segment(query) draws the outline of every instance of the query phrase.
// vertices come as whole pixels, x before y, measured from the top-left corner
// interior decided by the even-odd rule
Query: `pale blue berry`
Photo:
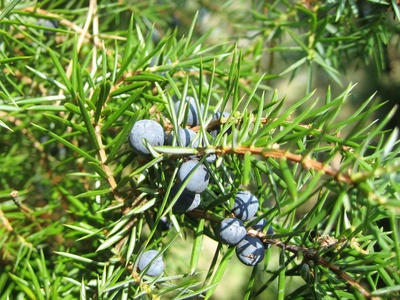
[[[129,135],[129,141],[134,151],[139,154],[149,154],[148,150],[143,142],[143,139],[146,139],[151,146],[162,146],[164,143],[165,137],[163,128],[160,124],[155,121],[151,120],[138,120],[134,125]]]
[[[161,256],[158,256],[159,254],[159,252],[155,250],[149,250],[140,255],[138,265],[139,270],[141,271],[145,270],[148,265],[150,264],[145,273],[146,275],[151,276],[158,276],[163,272],[164,268],[164,263]],[[155,259],[156,255],[158,257]]]
[[[205,165],[201,164],[199,166],[199,161],[195,160],[190,160],[182,164],[178,172],[178,177],[181,182],[185,181],[189,177],[186,187],[186,189],[192,192],[196,193],[200,193],[204,191],[207,187],[209,183],[209,174],[207,169]]]
[[[178,100],[175,104],[175,110],[178,115],[179,112],[184,113],[187,111],[187,114],[183,119],[187,121],[187,125],[191,126],[195,126],[200,125],[199,116],[199,112],[197,108],[196,101],[193,97],[189,96],[188,95],[185,99],[185,104],[182,111],[179,111],[180,106],[182,101]],[[203,114],[204,112],[204,105],[200,103],[200,113]],[[188,105],[188,107],[185,106]]]
[[[227,218],[223,220],[222,220],[219,227],[218,231],[218,235],[221,242],[230,245],[235,245],[239,243],[246,235],[246,229],[242,221],[236,218]]]
[[[179,138],[175,138],[177,139],[177,145],[184,147],[188,146],[192,143],[192,148],[193,147],[196,148],[198,144],[198,142],[193,143],[192,142],[196,135],[196,134],[197,133],[190,129],[184,128],[178,128],[178,134]],[[171,132],[167,139],[167,144],[172,146],[175,135],[175,132]]]

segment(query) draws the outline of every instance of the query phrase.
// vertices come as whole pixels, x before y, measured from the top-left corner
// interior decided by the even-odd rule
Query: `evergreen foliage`
[[[400,10],[396,1],[313,0],[291,1],[199,1],[191,5],[186,1],[36,1],[2,0],[0,9],[0,299],[221,299],[392,299],[400,297],[400,257],[399,230],[400,208],[400,171],[398,129],[386,126],[397,113],[372,95],[352,109],[354,84],[343,86],[343,78],[356,66],[373,65],[380,77],[391,65],[393,51],[398,51]],[[218,236],[219,222],[231,216],[236,193],[248,190],[260,201],[255,218],[245,221],[248,241],[255,237],[264,244],[263,260],[241,276],[240,295],[230,293],[229,287],[219,292],[230,269],[241,263],[235,256],[235,247],[221,243]],[[173,208],[191,178],[191,172],[181,183],[177,177],[180,166],[191,158],[205,165],[210,180],[198,207],[185,213],[174,212]],[[128,137],[135,123],[146,118],[162,124],[167,136],[174,132],[171,145],[153,146],[144,139],[149,155],[139,155],[132,150]],[[188,96],[193,97],[198,125],[188,126],[197,134],[187,147],[181,147],[179,129],[188,122],[189,105],[174,105]],[[139,257],[150,250],[156,250],[165,267],[162,275],[150,276],[138,268]],[[303,82],[302,96],[291,103],[285,99],[288,91],[274,88],[279,79]],[[323,97],[316,95],[316,78],[329,77]],[[251,226],[266,219],[263,230],[256,230]],[[377,119],[376,113],[385,109],[385,117]],[[215,29],[204,25],[216,19]]]

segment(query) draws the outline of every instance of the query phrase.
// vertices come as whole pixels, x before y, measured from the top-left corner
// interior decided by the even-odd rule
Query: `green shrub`
[[[353,67],[372,63],[379,79],[391,63],[390,49],[397,49],[400,15],[396,1],[202,1],[201,6],[180,1],[45,1],[41,3],[14,0],[0,2],[0,129],[0,299],[267,299],[327,299],[398,298],[400,288],[400,252],[399,245],[400,191],[398,129],[386,127],[396,112],[372,96],[357,103],[352,93],[356,85],[341,86]],[[248,190],[259,200],[255,219],[245,220],[248,235],[256,236],[265,246],[265,258],[254,267],[242,265],[235,255],[235,247],[219,243],[219,222],[232,215],[236,192]],[[144,119],[155,120],[163,126],[167,136],[186,124],[189,105],[175,106],[176,100],[193,96],[199,124],[190,128],[198,134],[188,147],[180,147],[176,131],[171,145],[153,146],[142,140],[151,154],[138,156],[131,148],[127,137],[136,121]],[[198,207],[186,213],[172,211],[194,173],[178,181],[179,167],[188,159],[200,160],[208,171],[209,182]],[[150,277],[138,269],[138,257],[147,250],[157,250],[166,265],[161,276]],[[301,83],[298,90],[278,88],[289,81]],[[264,230],[256,230],[251,226],[266,219]],[[385,116],[376,120],[377,111]]]

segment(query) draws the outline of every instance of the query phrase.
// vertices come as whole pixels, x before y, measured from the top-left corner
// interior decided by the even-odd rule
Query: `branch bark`
[[[243,155],[247,152],[257,155],[261,155],[267,158],[285,158],[289,161],[301,164],[304,168],[308,169],[312,169],[317,171],[321,171],[327,175],[332,176],[336,181],[344,182],[350,184],[354,183],[349,174],[344,174],[338,170],[328,165],[305,156],[306,157],[296,154],[294,154],[286,150],[276,149],[270,149],[262,147],[253,147],[239,146],[235,148],[231,147],[224,147],[216,148],[216,154],[236,154]]]

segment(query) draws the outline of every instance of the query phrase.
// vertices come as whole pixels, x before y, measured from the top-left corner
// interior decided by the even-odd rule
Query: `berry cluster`
[[[201,143],[197,133],[191,128],[200,125],[199,116],[204,114],[204,108],[203,104],[197,105],[193,97],[187,96],[184,102],[178,99],[175,103],[175,114],[183,116],[182,123],[188,126],[180,127],[169,133],[164,131],[163,127],[158,122],[151,120],[140,120],[135,123],[129,135],[129,141],[136,154],[147,155],[149,151],[144,140],[151,146],[174,145],[197,148]],[[217,234],[221,242],[230,245],[235,245],[237,257],[246,265],[253,266],[259,263],[265,256],[265,247],[259,239],[248,234],[244,223],[251,224],[252,228],[259,231],[263,230],[266,224],[266,219],[261,219],[253,225],[255,216],[259,206],[259,201],[254,195],[247,191],[240,191],[236,194],[232,212],[233,216],[221,221]],[[197,156],[190,156],[188,160],[182,163],[177,174],[178,179],[171,189],[169,198],[176,201],[171,209],[176,213],[185,213],[193,210],[201,204],[201,194],[207,187],[209,183],[209,173],[206,165],[200,162]],[[150,276],[157,276],[162,273],[164,265],[161,258],[156,250],[150,250],[139,256],[139,271],[147,270],[146,274]],[[221,129],[221,125],[216,125],[209,132],[212,137],[216,137]],[[213,120],[218,120],[222,117],[226,118],[231,115],[226,112],[213,114]],[[213,162],[216,158],[214,154],[205,158],[209,162]],[[267,233],[273,233],[272,226]]]
[[[190,128],[180,127],[174,131],[167,134],[158,122],[151,120],[140,120],[135,123],[129,135],[129,141],[134,151],[139,154],[144,155],[149,154],[149,151],[142,139],[146,139],[151,146],[174,145],[174,140],[180,147],[190,147],[197,148],[199,145],[199,139],[196,132],[191,129],[192,127],[200,125],[199,119],[199,115],[204,113],[204,105],[199,105],[200,111],[199,113],[195,100],[192,96],[187,96],[184,102],[178,99],[175,103],[175,114],[184,114],[183,123],[191,127]],[[207,168],[204,164],[199,163],[197,157],[191,156],[188,161],[184,162],[181,166],[178,173],[178,181],[172,188],[170,194],[171,199],[177,198],[173,208],[174,213],[184,213],[192,210],[199,206],[201,199],[200,195],[207,187],[209,183],[209,176]],[[225,112],[222,114],[217,112],[213,117],[216,119],[222,116],[230,116]],[[215,161],[215,155],[210,155],[205,159],[209,162]],[[214,128],[211,133],[216,136],[221,128]]]
[[[263,260],[265,253],[265,249],[263,243],[257,238],[247,234],[247,231],[244,222],[252,223],[259,206],[259,201],[253,194],[247,191],[240,191],[236,194],[232,212],[235,217],[230,217],[223,220],[220,224],[218,232],[218,235],[221,242],[229,245],[236,246],[236,254],[239,260],[246,265],[253,266],[257,264]],[[261,232],[266,225],[266,219],[260,219],[259,221],[252,225],[252,228]],[[267,234],[273,234],[273,230],[270,226]]]

